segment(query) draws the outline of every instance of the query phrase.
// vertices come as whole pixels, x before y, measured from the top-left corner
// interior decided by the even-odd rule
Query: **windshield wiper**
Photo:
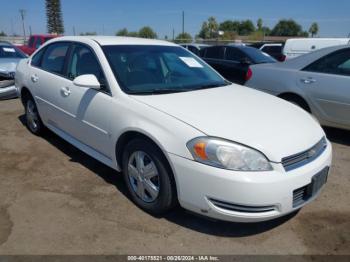
[[[219,83],[206,84],[202,85],[195,89],[194,90],[208,89],[213,88],[221,87],[226,86],[232,84],[231,82],[227,81],[223,82],[225,83],[221,83],[217,84]]]
[[[177,89],[165,88],[161,88],[159,89],[155,89],[142,91],[130,90],[127,91],[128,94],[143,95],[161,94],[166,94],[175,93],[184,92],[193,91],[193,89]]]

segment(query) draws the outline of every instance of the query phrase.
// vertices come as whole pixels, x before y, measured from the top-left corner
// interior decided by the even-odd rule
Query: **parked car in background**
[[[243,84],[249,79],[250,73],[249,66],[254,64],[269,63],[274,63],[277,61],[270,56],[255,48],[242,45],[226,45],[224,46],[214,46],[202,49],[201,51],[201,55],[204,60],[215,69],[224,77],[228,80],[234,83]]]
[[[59,36],[57,35],[31,35],[28,41],[28,44],[26,45],[18,46],[22,51],[28,55],[30,55],[44,43],[49,40],[53,39],[54,38]]]
[[[204,48],[208,47],[211,45],[201,44],[195,44],[193,43],[189,44],[186,43],[182,44],[178,44],[181,46],[187,49],[198,56],[200,56],[200,50]]]
[[[51,41],[37,51],[28,61],[20,62],[16,75],[16,82],[25,109],[26,121],[29,130],[38,136],[46,127],[91,156],[114,169],[122,172],[131,199],[142,209],[152,214],[160,214],[166,212],[179,202],[182,207],[207,216],[228,221],[251,222],[269,220],[296,211],[316,198],[326,182],[329,168],[331,164],[332,148],[319,124],[306,112],[278,98],[238,85],[231,84],[195,55],[182,47],[166,41],[135,38],[90,36],[86,37],[63,37]]]
[[[15,75],[16,67],[19,61],[27,57],[26,55],[15,46],[7,42],[0,42],[0,99],[7,99],[17,97],[17,91],[15,85]]]
[[[335,46],[350,44],[350,38],[299,38],[295,39],[288,39],[285,44],[283,50],[283,56],[284,54],[286,60],[289,59],[297,57],[301,55],[306,54],[310,52],[316,51],[316,50],[328,47]]]
[[[346,45],[344,46],[338,46],[322,49],[296,58],[277,65],[272,64],[251,66],[252,76],[246,84],[248,86],[278,96],[291,102],[301,107],[316,116],[322,125],[350,129],[350,46]],[[287,120],[289,115],[286,115]]]
[[[285,57],[283,54],[283,44],[281,43],[272,43],[260,42],[258,43],[254,43],[248,46],[250,46],[256,48],[262,51],[263,52],[268,54],[273,57],[278,61],[282,62],[285,61]]]

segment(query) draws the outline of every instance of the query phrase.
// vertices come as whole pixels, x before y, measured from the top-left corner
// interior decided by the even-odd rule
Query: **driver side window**
[[[68,78],[72,80],[80,75],[91,74],[95,75],[101,85],[101,88],[104,89],[106,88],[106,80],[101,67],[95,55],[88,47],[81,45],[74,45],[71,54],[70,62],[68,68],[68,72],[67,74]]]

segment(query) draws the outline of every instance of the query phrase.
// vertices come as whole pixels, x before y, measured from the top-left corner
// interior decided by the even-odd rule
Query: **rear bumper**
[[[325,169],[331,165],[332,152],[331,145],[328,141],[328,145],[325,151],[314,161],[304,166],[288,172],[284,170],[281,164],[273,164],[274,170],[270,172],[240,172],[225,170],[209,166],[174,155],[169,155],[175,174],[177,184],[179,201],[182,207],[197,213],[214,218],[222,220],[238,222],[258,222],[272,219],[289,214],[315,199],[321,191],[321,189],[301,204],[293,207],[293,192],[310,184],[314,175]]]
[[[15,85],[10,85],[12,86],[4,87],[0,88],[0,99],[8,99],[18,97],[17,87],[16,89]]]

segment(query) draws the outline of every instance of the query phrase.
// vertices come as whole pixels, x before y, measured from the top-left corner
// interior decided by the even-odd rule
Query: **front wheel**
[[[176,202],[176,192],[174,179],[165,158],[160,150],[152,143],[144,139],[135,139],[128,143],[123,154],[123,176],[132,200],[141,208],[147,212],[156,215],[164,213],[173,207]]]

